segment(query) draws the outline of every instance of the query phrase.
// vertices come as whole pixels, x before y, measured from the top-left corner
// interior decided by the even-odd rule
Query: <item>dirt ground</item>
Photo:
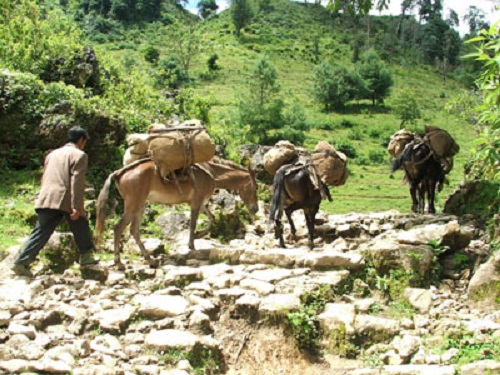
[[[266,323],[250,323],[245,319],[230,319],[229,314],[225,313],[221,317],[215,330],[215,337],[222,345],[226,361],[227,375],[279,375],[283,374],[292,375],[341,375],[349,370],[364,367],[357,361],[348,360],[329,355],[325,355],[322,361],[318,361],[318,358],[312,358],[298,351],[294,338],[285,334],[283,327]]]

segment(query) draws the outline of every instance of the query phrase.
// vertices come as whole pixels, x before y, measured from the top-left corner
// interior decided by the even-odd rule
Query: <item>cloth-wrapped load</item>
[[[282,166],[286,164],[292,163],[297,158],[298,154],[296,149],[294,145],[289,141],[281,140],[274,145],[274,147],[264,154],[263,159],[263,166],[266,171],[272,175],[275,175],[278,169]]]
[[[348,158],[345,154],[337,150],[326,141],[319,141],[314,150],[313,157],[313,162],[319,176],[323,183],[330,186],[340,186],[345,184],[349,175],[349,171],[347,165]]]
[[[215,145],[206,130],[201,124],[200,120],[188,120],[175,127],[157,127],[148,129],[149,141],[149,147],[148,152],[158,166],[162,177],[166,177],[172,172],[176,170],[185,168],[196,163],[206,162],[212,159],[215,154]]]
[[[425,125],[425,134],[424,139],[427,140],[435,155],[439,157],[446,158],[450,158],[456,155],[459,151],[460,147],[453,138],[448,132],[435,126]]]
[[[403,151],[406,145],[411,142],[414,138],[414,134],[409,131],[405,129],[401,129],[394,133],[391,137],[387,150],[391,156],[395,158],[399,157]]]

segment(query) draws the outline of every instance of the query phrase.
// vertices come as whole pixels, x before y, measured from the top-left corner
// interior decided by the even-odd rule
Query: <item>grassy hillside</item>
[[[199,41],[200,51],[192,56],[190,75],[193,79],[190,86],[196,96],[211,98],[213,104],[210,114],[212,126],[225,134],[232,134],[238,131],[235,119],[238,98],[247,85],[249,69],[260,56],[266,55],[278,69],[281,95],[287,104],[298,103],[305,109],[310,126],[305,145],[311,151],[320,139],[349,145],[357,155],[349,160],[351,174],[345,186],[332,189],[334,202],[322,202],[322,208],[330,213],[367,212],[395,209],[409,213],[410,201],[408,186],[401,184],[402,172],[398,172],[391,178],[389,171],[392,159],[385,149],[390,136],[399,129],[400,120],[393,113],[393,103],[403,91],[411,92],[417,100],[423,116],[413,130],[423,130],[423,124],[431,124],[448,130],[462,147],[455,159],[455,166],[450,175],[450,184],[438,195],[437,208],[439,210],[448,194],[454,190],[462,179],[463,167],[469,156],[475,135],[473,127],[448,113],[444,108],[465,89],[451,79],[443,80],[432,67],[417,63],[403,52],[392,51],[389,41],[394,32],[387,25],[388,17],[374,17],[370,22],[370,35],[366,20],[358,20],[357,26],[347,29],[346,23],[332,17],[320,6],[296,3],[283,0],[273,0],[271,10],[257,15],[243,31],[239,39],[235,37],[229,13],[225,11],[215,17],[197,23],[192,29]],[[343,113],[325,113],[312,96],[312,75],[315,65],[324,60],[353,67],[353,44],[361,39],[361,49],[375,46],[390,57],[386,62],[393,71],[395,83],[391,94],[382,106],[373,107],[369,101],[351,102]],[[144,59],[144,49],[151,45],[160,51],[160,59],[173,54],[172,38],[177,26],[154,23],[126,30],[120,38],[109,38],[115,42],[92,43],[104,66],[114,66],[141,79],[143,85],[154,87],[153,66]],[[1,195],[10,198],[0,204],[0,232],[5,233],[0,240],[6,246],[15,242],[15,237],[25,235],[29,232],[30,200],[38,186],[38,172],[18,175],[11,173],[2,188]],[[207,58],[217,52],[220,69],[216,74],[207,75]],[[154,86],[156,91],[161,92],[167,88]],[[352,32],[357,27],[359,32]]]

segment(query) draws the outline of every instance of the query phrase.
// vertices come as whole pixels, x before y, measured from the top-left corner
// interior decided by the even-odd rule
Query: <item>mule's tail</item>
[[[281,217],[283,203],[285,191],[285,168],[281,168],[276,174],[273,181],[273,196],[270,211],[269,218],[271,221],[275,221]]]
[[[109,175],[104,184],[104,185],[99,194],[96,205],[96,213],[95,236],[95,241],[97,245],[102,241],[102,237],[104,230],[104,226],[106,218],[106,204],[109,196],[109,192],[111,184],[117,173],[117,170]]]

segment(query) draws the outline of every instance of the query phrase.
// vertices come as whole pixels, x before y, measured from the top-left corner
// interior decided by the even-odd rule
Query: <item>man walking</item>
[[[87,155],[83,150],[89,138],[88,133],[83,128],[76,126],[70,129],[68,133],[68,143],[61,147],[49,153],[46,158],[41,183],[41,190],[35,205],[35,209],[38,215],[38,219],[35,227],[30,234],[22,249],[15,259],[12,269],[15,274],[25,276],[31,276],[29,265],[34,262],[39,252],[47,242],[61,220],[66,218],[80,253],[80,265],[97,264],[98,260],[94,259],[92,253],[94,247],[88,221],[85,214],[84,205],[85,176],[87,168],[88,159]]]

